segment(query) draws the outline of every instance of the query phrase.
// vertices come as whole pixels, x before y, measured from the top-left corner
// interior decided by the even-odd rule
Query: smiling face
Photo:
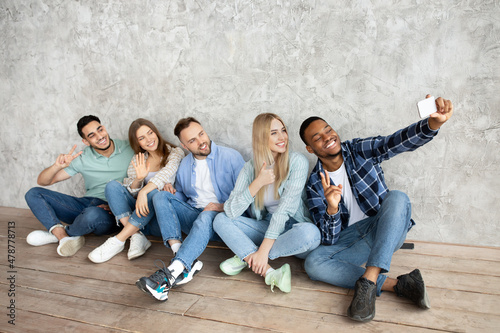
[[[137,141],[142,149],[151,153],[157,150],[159,141],[157,134],[149,127],[145,125],[143,125],[136,131],[136,135]]]
[[[92,121],[82,128],[82,133],[84,137],[83,143],[99,151],[104,151],[108,150],[111,146],[111,141],[105,127],[96,121]]]
[[[281,153],[285,153],[287,148],[288,142],[288,135],[286,129],[284,125],[281,121],[277,119],[273,119],[271,122],[270,129],[269,142],[268,140],[269,148],[272,153],[274,158],[276,159],[277,155]]]
[[[313,153],[321,159],[335,158],[336,157],[341,156],[341,142],[337,133],[323,120],[316,120],[311,123],[304,132],[304,138],[307,144],[306,147],[309,153]]]
[[[206,133],[201,125],[195,122],[191,122],[188,127],[182,130],[179,135],[179,138],[184,148],[188,150],[193,154],[195,158],[200,159],[205,159],[210,154],[211,150],[211,143],[210,139]]]

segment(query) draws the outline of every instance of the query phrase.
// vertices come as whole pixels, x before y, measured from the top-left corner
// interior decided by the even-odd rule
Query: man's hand
[[[69,166],[73,160],[79,156],[84,152],[82,151],[81,151],[74,155],[73,154],[77,146],[76,143],[72,148],[68,154],[60,154],[57,158],[55,163],[54,164],[57,168],[63,169]]]
[[[431,114],[429,120],[428,120],[430,128],[433,130],[437,130],[452,116],[454,108],[452,103],[450,100],[446,100],[441,97],[438,97],[435,102],[437,108],[437,112]],[[430,97],[429,93],[426,98]]]
[[[342,190],[342,185],[340,184],[337,186],[330,184],[330,178],[327,170],[324,170],[325,174],[320,173],[321,181],[324,192],[325,198],[328,204],[327,209],[327,213],[332,216],[338,212],[338,206],[341,200]]]
[[[97,207],[101,208],[107,211],[108,211],[109,214],[112,215],[114,214],[112,213],[108,204],[102,204],[97,206]]]
[[[213,203],[211,202],[205,207],[203,211],[212,211],[223,212],[224,210],[224,204],[218,203]]]

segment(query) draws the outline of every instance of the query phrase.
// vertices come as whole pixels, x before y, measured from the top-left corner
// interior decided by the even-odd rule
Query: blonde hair
[[[282,123],[286,131],[286,127],[283,121],[278,115],[271,113],[264,113],[259,115],[255,118],[253,123],[252,138],[253,157],[255,177],[257,177],[260,170],[265,161],[268,167],[274,163],[275,183],[275,189],[274,198],[279,200],[279,194],[278,190],[283,181],[287,178],[289,170],[289,146],[288,142],[284,153],[279,153],[275,161],[269,146],[269,142],[271,123],[274,119],[278,120]],[[260,210],[262,210],[264,206],[264,202],[265,186],[258,191],[255,197],[255,206]]]

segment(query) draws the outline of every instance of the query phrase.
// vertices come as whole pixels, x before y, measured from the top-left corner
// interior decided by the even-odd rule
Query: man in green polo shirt
[[[122,181],[126,176],[127,168],[134,153],[127,140],[111,140],[105,128],[96,116],[89,115],[83,117],[78,121],[77,128],[84,144],[89,146],[75,155],[76,144],[68,154],[62,154],[58,156],[54,164],[42,171],[38,178],[37,183],[42,186],[46,186],[66,180],[79,173],[83,176],[86,189],[86,195],[80,198],[38,187],[30,189],[25,196],[26,202],[37,219],[46,227],[48,231],[38,230],[31,232],[27,237],[28,244],[38,246],[58,242],[57,253],[62,256],[72,256],[83,246],[85,241],[83,235],[91,233],[99,235],[113,233],[118,227],[113,216],[109,210],[104,193],[105,186],[109,181],[114,180]],[[61,221],[68,225],[63,226]]]

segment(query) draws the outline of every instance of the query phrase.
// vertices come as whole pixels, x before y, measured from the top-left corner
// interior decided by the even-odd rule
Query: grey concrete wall
[[[413,239],[468,244],[499,245],[499,159],[500,96],[499,91],[500,1],[284,1],[219,1],[193,0],[161,1],[81,1],[3,0],[0,5],[0,62],[1,148],[0,206],[26,207],[23,194],[35,184],[38,173],[53,162],[58,154],[67,152],[75,142],[82,146],[74,124],[83,114],[99,115],[113,137],[125,138],[130,122],[139,117],[149,118],[156,123],[168,139],[177,142],[172,132],[177,119],[190,115],[198,117],[215,142],[237,148],[247,160],[250,154],[252,120],[259,113],[272,111],[282,116],[290,130],[293,149],[306,153],[297,133],[302,120],[311,115],[319,115],[328,120],[344,139],[390,133],[418,120],[415,103],[428,93],[452,99],[456,112],[434,141],[419,150],[383,163],[389,188],[406,191],[413,201],[413,216],[418,224],[408,236]],[[77,177],[52,188],[71,194],[82,194],[81,178]]]

